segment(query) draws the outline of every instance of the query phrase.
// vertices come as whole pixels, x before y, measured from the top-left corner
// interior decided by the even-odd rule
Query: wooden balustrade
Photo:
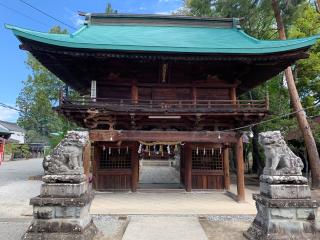
[[[188,111],[192,112],[196,111],[213,112],[224,112],[222,111],[231,112],[235,112],[239,111],[244,112],[246,111],[251,112],[266,112],[268,109],[268,99],[260,100],[197,100],[194,99],[190,100],[149,100],[125,99],[103,98],[96,98],[80,97],[82,98],[75,99],[69,100],[71,99],[64,98],[60,106],[76,106],[78,105],[97,108],[103,108],[110,109],[114,108],[118,111],[124,110],[129,111],[164,111],[168,112],[173,111]]]

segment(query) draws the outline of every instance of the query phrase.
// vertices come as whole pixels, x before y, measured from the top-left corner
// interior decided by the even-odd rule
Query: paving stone
[[[123,237],[123,240],[163,240],[208,240],[206,235],[199,222],[197,217],[189,217],[167,216],[132,216],[128,226]]]

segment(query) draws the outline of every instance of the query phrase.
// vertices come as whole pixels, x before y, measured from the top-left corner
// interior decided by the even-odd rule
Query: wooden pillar
[[[138,103],[138,97],[139,99],[138,92],[138,88],[135,81],[133,83],[132,82],[131,93],[132,102],[136,104]]]
[[[132,167],[131,184],[131,188],[132,192],[136,192],[138,187],[139,179],[139,161],[138,148],[138,144],[136,143],[134,143],[131,148],[131,159]]]
[[[193,105],[196,105],[197,101],[197,91],[196,87],[192,87],[192,95]]]
[[[187,192],[191,192],[192,188],[192,150],[190,146],[186,145],[185,146],[184,152],[185,168],[185,187]]]
[[[244,172],[244,168],[243,149],[243,141],[242,136],[238,136],[237,139],[236,146],[236,150],[237,168],[237,189],[238,201],[245,201],[245,191]]]
[[[99,190],[99,176],[97,172],[100,161],[100,154],[98,145],[93,143],[94,148],[93,160],[92,165],[93,163],[93,188],[97,190]]]
[[[230,175],[229,158],[229,149],[227,145],[224,149],[223,155],[224,167],[224,187],[226,190],[230,190]]]
[[[231,99],[233,104],[235,105],[236,103],[237,98],[236,95],[236,89],[237,88],[233,87],[231,88],[230,89],[230,99]]]
[[[60,89],[59,96],[59,106],[63,106],[62,105],[64,101],[64,94],[63,89]]]
[[[88,178],[90,171],[91,149],[91,143],[89,143],[84,147],[83,152],[83,163],[84,173]]]

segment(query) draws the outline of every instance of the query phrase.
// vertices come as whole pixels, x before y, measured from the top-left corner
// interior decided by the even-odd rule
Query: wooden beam
[[[90,130],[90,141],[103,141],[107,142],[118,141],[154,141],[177,142],[195,142],[218,143],[222,144],[225,143],[236,143],[237,141],[235,132],[220,132],[220,139],[219,136],[219,132],[209,131],[202,131],[204,132],[196,131],[151,131],[129,130]]]
[[[238,201],[241,202],[245,201],[245,191],[244,172],[244,168],[243,149],[243,141],[242,136],[240,136],[237,138],[236,147],[236,151],[237,169],[237,189]]]
[[[229,149],[230,148],[226,147],[225,146],[223,154],[224,168],[224,187],[226,190],[230,190],[230,176],[229,159]]]

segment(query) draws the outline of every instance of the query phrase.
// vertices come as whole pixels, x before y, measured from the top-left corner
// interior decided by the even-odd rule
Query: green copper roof
[[[90,24],[90,21],[73,34],[56,34],[39,32],[25,29],[6,24],[6,28],[11,29],[18,38],[24,38],[51,45],[70,48],[131,51],[171,52],[184,53],[210,53],[243,54],[263,54],[289,51],[312,46],[320,36],[316,36],[307,38],[293,39],[283,41],[279,40],[268,41],[264,40],[258,40],[249,36],[236,26],[232,27],[214,27],[207,24],[202,26],[196,25],[171,24],[165,25],[157,24],[129,23],[118,23]]]

